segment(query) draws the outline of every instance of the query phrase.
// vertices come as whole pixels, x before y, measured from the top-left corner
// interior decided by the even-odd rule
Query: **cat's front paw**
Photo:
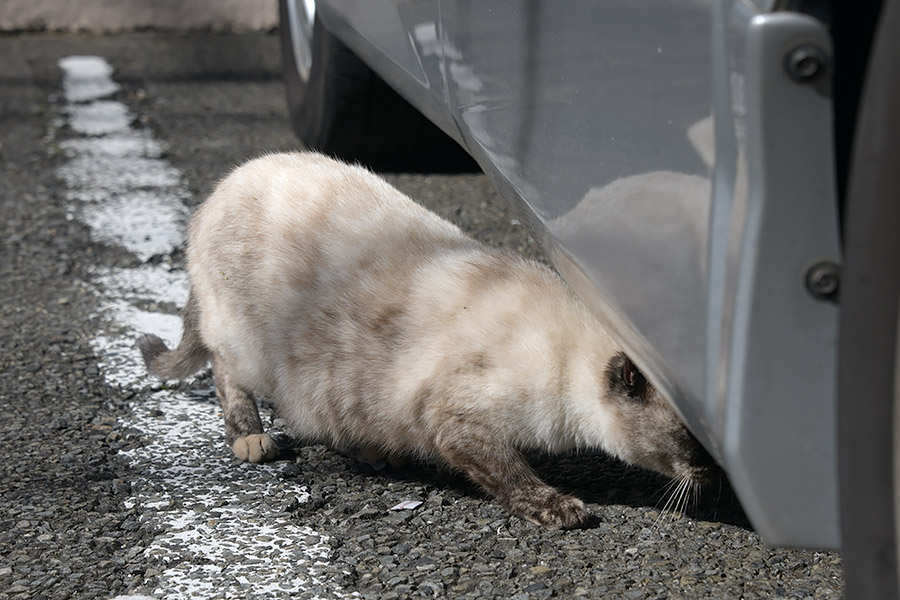
[[[550,494],[539,494],[512,504],[510,510],[528,520],[549,529],[566,529],[578,527],[587,522],[589,516],[584,504],[580,499],[554,492]]]
[[[253,434],[238,438],[232,443],[231,448],[236,457],[245,462],[257,463],[267,461],[275,458],[278,453],[278,447],[276,443],[269,434]]]

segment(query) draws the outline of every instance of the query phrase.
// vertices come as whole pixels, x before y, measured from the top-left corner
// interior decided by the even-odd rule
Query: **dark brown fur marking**
[[[462,472],[496,498],[501,505],[512,513],[542,526],[555,529],[576,527],[584,523],[588,515],[583,503],[576,498],[564,495],[539,479],[522,454],[498,438],[496,434],[462,419],[447,419],[436,440],[436,444],[439,455],[450,467]]]
[[[263,428],[256,403],[253,397],[235,384],[222,359],[214,354],[213,363],[213,372],[217,396],[220,402],[224,416],[226,432],[226,440],[230,447],[236,439],[250,435],[263,433]]]

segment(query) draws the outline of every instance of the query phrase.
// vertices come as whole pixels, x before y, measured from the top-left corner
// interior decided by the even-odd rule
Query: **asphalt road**
[[[208,374],[176,386],[146,378],[130,346],[141,329],[178,337],[177,309],[185,292],[181,247],[184,219],[230,168],[262,153],[299,147],[288,127],[276,38],[269,34],[140,34],[107,37],[15,35],[0,37],[0,228],[0,563],[0,598],[110,598],[126,594],[173,598],[401,598],[405,597],[540,598],[837,598],[843,595],[839,556],[834,553],[767,548],[749,526],[727,484],[710,486],[684,515],[663,512],[667,481],[596,455],[534,458],[546,480],[585,499],[597,520],[590,528],[550,533],[508,515],[468,483],[428,465],[375,469],[320,446],[298,445],[273,465],[240,465],[227,450]],[[524,231],[481,174],[388,174],[389,181],[485,241],[540,256]],[[79,75],[109,64],[106,91],[77,87]],[[409,510],[389,510],[405,500],[422,503]],[[266,422],[277,429],[278,420],[267,413]]]

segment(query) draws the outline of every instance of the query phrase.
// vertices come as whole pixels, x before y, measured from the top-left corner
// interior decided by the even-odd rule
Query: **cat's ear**
[[[634,389],[637,384],[638,377],[641,376],[633,362],[628,359],[626,359],[622,369],[622,375],[625,386],[630,389]]]
[[[642,373],[628,356],[621,352],[610,359],[606,369],[607,380],[610,391],[616,395],[635,400],[646,400],[647,394],[648,382]]]
[[[627,391],[627,396],[637,399],[641,399],[645,398],[647,387],[647,380],[634,363],[626,356],[622,369],[622,377],[623,383]]]

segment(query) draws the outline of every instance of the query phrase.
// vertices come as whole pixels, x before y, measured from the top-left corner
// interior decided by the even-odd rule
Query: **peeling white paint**
[[[81,207],[81,214],[85,223],[89,225],[97,240],[109,244],[123,246],[145,261],[154,256],[168,254],[183,243],[184,235],[182,221],[185,211],[178,195],[169,195],[166,191],[139,190],[120,196],[112,196],[104,203],[84,203]]]
[[[110,327],[91,341],[107,383],[137,391],[130,421],[122,425],[141,431],[147,444],[123,453],[136,475],[128,505],[139,509],[145,526],[160,532],[143,553],[159,559],[163,566],[155,587],[147,585],[134,592],[151,593],[154,598],[292,597],[315,586],[337,597],[359,597],[328,585],[325,562],[329,552],[326,536],[296,523],[284,508],[309,499],[306,486],[280,477],[278,465],[251,465],[237,461],[225,444],[222,419],[212,388],[180,393],[162,388],[148,377],[133,341],[142,332],[156,333],[171,346],[181,337],[181,319],[170,311],[187,300],[188,283],[184,273],[163,265],[144,265],[131,269],[96,267],[93,282]],[[162,158],[162,146],[145,132],[129,129],[132,117],[125,105],[102,99],[119,88],[111,79],[112,69],[101,58],[81,56],[61,59],[69,125],[84,136],[61,144],[69,160],[57,173],[69,186],[70,213],[88,223],[97,241],[120,245],[144,261],[159,254],[164,257],[183,244],[186,212],[182,201],[185,195],[179,172]],[[119,596],[120,600],[148,596]]]
[[[112,193],[144,188],[176,188],[180,182],[178,171],[158,158],[131,155],[127,154],[115,155],[111,152],[122,152],[129,149],[121,138],[104,150],[109,153],[84,154],[76,156],[58,171],[71,186],[93,190],[104,190]],[[98,146],[104,145],[104,138],[88,140]],[[87,145],[83,145],[80,149],[85,150]]]
[[[102,58],[94,56],[73,55],[60,59],[59,65],[67,75],[63,82],[63,90],[66,98],[70,103],[82,102],[101,98],[111,95],[120,88],[111,78],[113,70],[111,66]]]
[[[189,284],[186,272],[179,270],[171,270],[165,267],[145,265],[135,268],[125,269],[121,268],[97,268],[92,273],[96,284],[101,287],[105,297],[112,299],[125,300],[133,302],[141,301],[151,297],[160,302],[172,303],[182,307],[187,301]]]
[[[112,68],[101,57],[75,56],[61,59],[58,64],[63,71],[63,87],[68,103],[64,111],[71,129],[85,137],[64,141],[60,146],[69,160],[56,173],[68,186],[69,212],[90,226],[97,240],[107,244],[124,246],[144,262],[154,256],[168,254],[182,244],[187,213],[183,200],[189,195],[177,169],[163,159],[161,145],[146,131],[131,128],[133,116],[126,105],[106,97],[120,88],[111,80]]]
[[[297,525],[280,508],[309,500],[306,487],[281,481],[278,465],[252,465],[238,463],[224,443],[221,415],[212,389],[191,397],[164,389],[145,398],[134,410],[134,427],[146,433],[148,445],[123,453],[146,482],[130,501],[153,511],[152,526],[163,529],[146,552],[165,563],[160,578],[164,583],[152,593],[167,598],[243,597],[249,595],[262,598],[296,595],[313,584],[324,584],[315,573],[328,557],[327,539],[310,528]]]
[[[120,135],[105,135],[99,138],[79,138],[62,141],[60,146],[71,159],[85,156],[142,157],[161,158],[163,150],[161,144],[151,137],[150,133],[146,131],[139,131],[129,130]]]
[[[70,127],[76,132],[88,135],[98,135],[112,133],[125,130],[129,127],[132,117],[126,106],[120,102],[109,100],[97,100],[88,104],[76,105],[70,105],[66,110]]]

